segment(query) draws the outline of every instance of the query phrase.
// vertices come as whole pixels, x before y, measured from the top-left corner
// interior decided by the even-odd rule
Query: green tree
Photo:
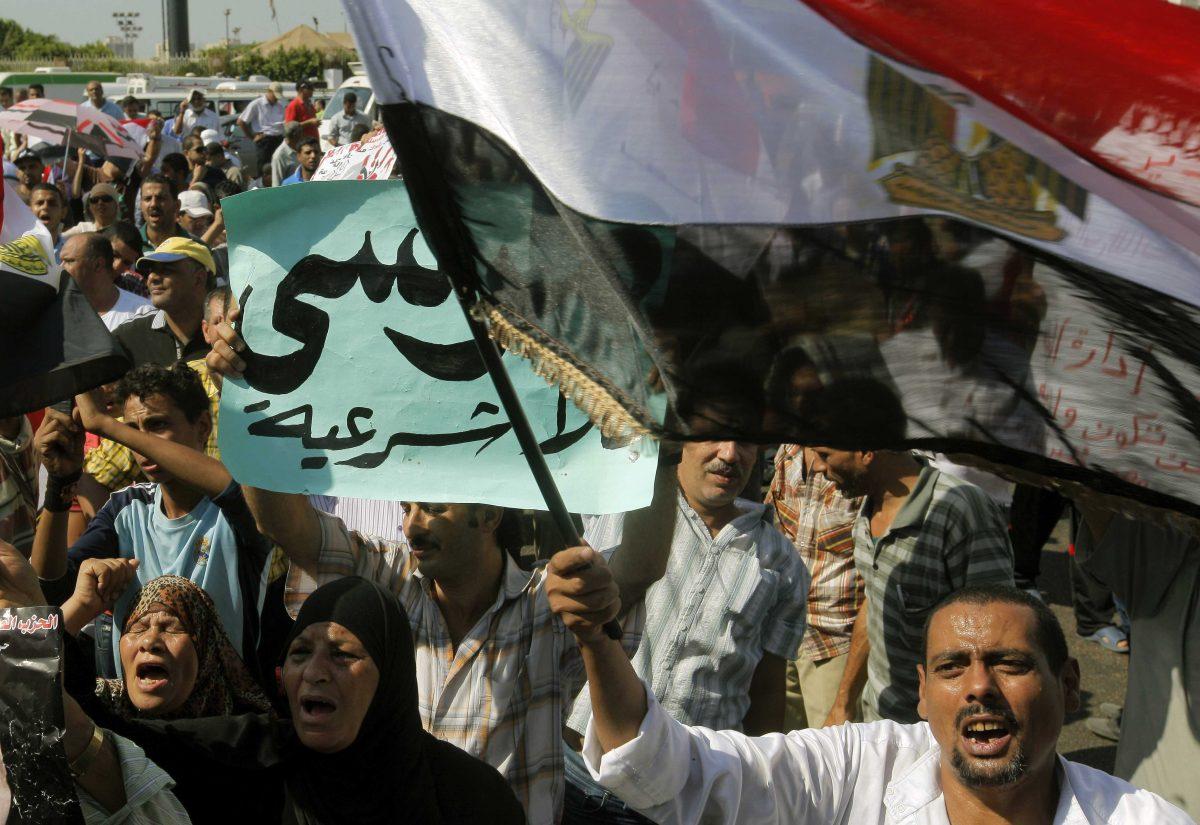
[[[350,55],[346,53],[329,56],[311,49],[299,48],[300,49],[278,50],[264,56],[252,50],[248,50],[233,60],[233,67],[239,75],[261,74],[281,82],[294,82],[306,77],[319,76],[324,68],[345,67]]]
[[[63,59],[77,55],[93,57],[113,57],[111,50],[99,41],[78,46],[66,43],[54,35],[44,35],[27,29],[10,19],[0,18],[0,55],[13,59],[27,59],[42,58]]]

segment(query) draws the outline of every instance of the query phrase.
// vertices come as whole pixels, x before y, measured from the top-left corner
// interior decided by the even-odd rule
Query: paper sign
[[[489,503],[508,507],[545,508],[454,295],[417,228],[402,181],[350,182],[335,181],[251,191],[223,202],[230,241],[231,284],[243,307],[242,333],[251,351],[246,379],[226,381],[221,401],[220,442],[223,460],[240,483],[275,490],[394,500]],[[620,447],[605,444],[587,418],[535,373],[524,359],[505,353],[503,359],[568,508],[579,513],[621,512],[650,504],[657,448],[648,438]]]
[[[336,180],[385,180],[390,176],[396,161],[396,155],[384,131],[380,130],[358,142],[337,146],[325,153],[313,178],[317,181]]]

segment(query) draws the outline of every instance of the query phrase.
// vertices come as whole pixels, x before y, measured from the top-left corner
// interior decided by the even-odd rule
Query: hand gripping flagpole
[[[580,546],[582,542],[547,464],[539,443],[517,395],[507,371],[502,362],[499,348],[489,335],[485,323],[475,317],[471,310],[477,299],[477,293],[469,286],[461,283],[447,271],[443,270],[453,287],[476,344],[533,476],[555,525],[569,546]],[[623,634],[620,624],[614,619],[604,625],[605,635],[614,640],[620,640]]]

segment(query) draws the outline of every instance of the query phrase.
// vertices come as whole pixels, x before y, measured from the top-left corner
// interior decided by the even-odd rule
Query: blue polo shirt
[[[203,497],[190,513],[176,519],[167,518],[163,510],[159,485],[154,483],[138,483],[113,494],[67,554],[73,572],[87,558],[136,558],[140,562],[137,573],[140,585],[167,574],[184,576],[201,587],[211,596],[230,642],[248,664],[254,661],[259,638],[260,618],[269,570],[271,542],[259,533],[239,485],[234,481],[216,498]],[[130,586],[113,608],[113,654],[118,676],[121,672],[118,639],[140,588]]]

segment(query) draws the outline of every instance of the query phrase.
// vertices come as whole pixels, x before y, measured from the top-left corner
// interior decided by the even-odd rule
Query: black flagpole
[[[455,292],[476,344],[530,469],[555,525],[569,546],[580,546],[582,542],[548,467],[543,453],[502,361],[499,349],[488,333],[486,325],[472,314],[471,309],[477,296],[471,287],[459,284],[453,276],[446,272]],[[611,639],[620,640],[623,634],[620,624],[613,620],[605,624],[606,633]]]

